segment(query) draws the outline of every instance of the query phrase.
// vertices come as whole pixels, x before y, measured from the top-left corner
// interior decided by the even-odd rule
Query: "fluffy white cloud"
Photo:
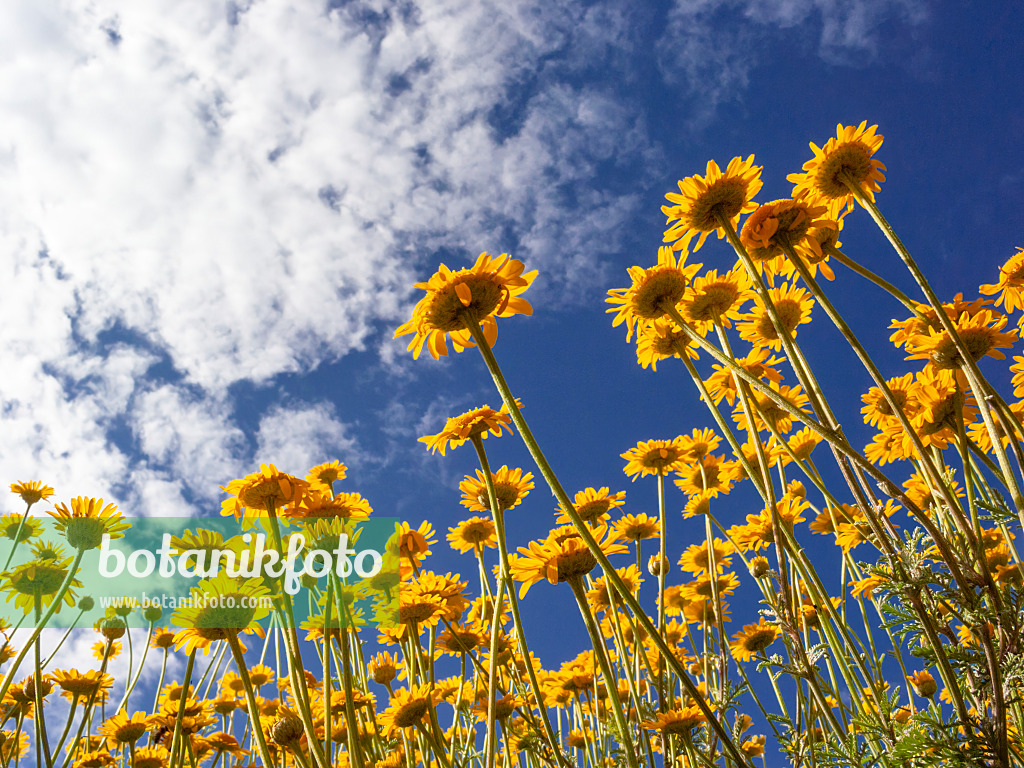
[[[309,468],[323,462],[339,459],[351,468],[358,466],[361,460],[356,442],[349,434],[349,428],[336,417],[333,405],[322,402],[313,404],[288,407],[276,406],[261,419],[257,436],[258,446],[256,453],[257,460],[263,463],[273,463],[281,470],[303,478]]]
[[[615,248],[614,229],[637,203],[594,184],[599,164],[643,161],[644,137],[612,92],[568,83],[565,74],[623,49],[627,22],[615,6],[458,0],[405,3],[371,0],[332,4],[280,0],[222,5],[196,1],[70,0],[59,7],[17,0],[0,11],[0,236],[6,297],[0,309],[5,465],[79,493],[119,492],[150,509],[172,509],[248,467],[253,447],[234,420],[229,387],[240,381],[264,383],[285,372],[301,373],[379,341],[406,311],[410,285],[438,247],[466,252],[508,249],[577,291],[600,277],[599,254]],[[268,415],[259,448],[270,447],[281,412]],[[323,441],[350,439],[336,430]],[[291,452],[288,460],[320,458]]]

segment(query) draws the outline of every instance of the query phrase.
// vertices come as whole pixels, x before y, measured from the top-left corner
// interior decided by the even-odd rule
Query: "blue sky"
[[[462,268],[481,251],[508,252],[541,274],[528,294],[536,314],[500,323],[497,353],[536,433],[569,492],[592,486],[627,491],[627,511],[654,511],[653,485],[627,482],[619,455],[640,440],[667,438],[709,424],[683,372],[672,365],[645,372],[603,309],[607,289],[626,285],[626,267],[654,263],[665,220],[659,206],[678,179],[750,152],[764,168],[761,202],[789,195],[791,173],[842,123],[878,123],[888,178],[877,200],[945,298],[995,280],[997,266],[1020,246],[1024,199],[1022,9],[1018,3],[980,3],[967,14],[953,3],[803,0],[631,2],[386,2],[34,2],[14,0],[0,9],[0,354],[4,482],[42,478],[60,496],[105,496],[130,514],[217,514],[220,486],[268,461],[301,476],[311,464],[338,458],[351,467],[345,488],[368,496],[378,513],[431,521],[441,537],[435,569],[472,572],[472,562],[447,553],[443,533],[464,516],[456,485],[475,465],[468,446],[444,458],[430,456],[415,438],[438,431],[447,417],[498,399],[477,354],[414,361],[392,334],[418,298],[411,283],[428,278],[440,261]],[[838,303],[881,357],[887,376],[908,370],[886,340],[897,307],[861,300],[862,283],[842,272],[833,287]],[[859,395],[870,386],[849,357],[831,357],[823,318],[806,330],[827,393],[846,404],[846,423],[856,424]],[[849,218],[842,239],[850,254],[909,290],[895,256],[864,215]],[[554,500],[540,487],[510,515],[514,545],[542,536],[552,524]],[[492,463],[533,468],[515,438],[487,441]],[[727,269],[734,256],[713,239],[692,260]],[[755,505],[738,500],[720,511],[724,522],[739,522]],[[551,666],[576,652],[545,641],[540,656]],[[563,605],[548,586],[530,590],[538,608]],[[675,552],[689,543],[690,529],[674,520]]]

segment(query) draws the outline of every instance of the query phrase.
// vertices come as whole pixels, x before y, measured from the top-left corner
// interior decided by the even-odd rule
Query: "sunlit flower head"
[[[437,542],[433,528],[429,521],[423,521],[415,530],[407,523],[403,521],[397,527],[397,552],[400,558],[402,577],[406,577],[422,564],[423,559],[431,554],[431,546]]]
[[[65,504],[55,505],[54,510],[49,512],[55,519],[55,526],[73,548],[81,550],[86,550],[99,547],[105,534],[113,538],[121,538],[130,525],[117,510],[117,506],[113,504],[104,505],[102,498],[75,497],[70,503],[70,508]]]
[[[258,471],[243,478],[230,481],[227,486],[222,486],[221,490],[229,494],[229,498],[224,500],[221,505],[221,516],[234,516],[236,520],[241,518],[244,527],[251,527],[252,519],[264,515],[279,514],[288,505],[300,502],[308,489],[308,485],[305,481],[280,471],[272,464],[263,464]]]
[[[451,547],[460,553],[481,550],[485,547],[494,548],[498,545],[494,521],[490,518],[476,516],[460,522],[457,526],[449,529],[447,539]]]
[[[456,448],[474,437],[486,438],[490,434],[501,436],[503,427],[511,434],[511,417],[505,404],[497,411],[485,405],[448,419],[443,429],[437,435],[429,435],[418,438],[420,442],[426,443],[432,452],[437,450],[444,456],[448,447]]]
[[[62,560],[46,559],[37,559],[14,567],[0,574],[1,585],[0,591],[6,593],[8,601],[14,601],[15,605],[27,614],[37,607],[45,607],[51,604],[69,574],[72,558]],[[62,604],[72,606],[77,602],[72,590],[83,587],[79,579],[71,579],[70,588],[62,596]]]
[[[398,730],[412,727],[426,718],[434,704],[432,687],[428,684],[411,686],[411,690],[399,689],[392,694],[389,706],[384,712],[378,715],[378,724],[383,728],[386,735],[390,737]]]
[[[664,359],[675,358],[682,359],[684,354],[691,360],[699,359],[697,344],[689,332],[684,330],[671,318],[661,318],[644,325],[638,326],[636,345],[637,362],[643,367],[657,371],[657,363]]]
[[[750,155],[744,160],[739,157],[733,158],[723,172],[713,160],[708,162],[705,176],[695,175],[678,181],[679,193],[668,193],[665,198],[672,204],[661,207],[670,225],[664,234],[664,242],[673,244],[674,250],[687,249],[692,239],[698,237],[694,251],[699,250],[710,232],[717,232],[720,239],[726,235],[720,222],[727,221],[735,227],[741,214],[753,211],[757,206],[752,201],[761,188],[761,166],[753,166],[754,156]]]
[[[727,494],[737,476],[737,462],[727,461],[720,456],[712,455],[706,455],[699,461],[687,464],[676,471],[677,477],[674,481],[677,487],[689,496],[695,496],[701,494],[708,494],[713,497],[720,493]]]
[[[639,441],[637,446],[620,455],[627,461],[624,471],[634,482],[639,476],[654,475],[664,475],[681,469],[687,464],[687,454],[683,436],[678,436],[670,440]]]
[[[506,466],[502,467],[491,475],[498,507],[502,510],[508,510],[518,505],[534,487],[533,475],[518,468],[510,469]],[[476,477],[466,475],[459,487],[463,494],[460,503],[471,511],[491,512],[487,488],[486,479],[481,470],[476,469]]]
[[[979,292],[985,295],[999,295],[995,302],[996,306],[1003,306],[1008,313],[1020,309],[1024,309],[1024,248],[1017,247],[1017,252],[1006,261],[1000,268],[998,282],[994,284],[980,285]]]
[[[660,534],[660,523],[658,518],[644,513],[638,514],[627,514],[614,523],[613,529],[617,537],[625,541],[634,542],[646,539],[657,538]]]
[[[269,615],[269,603],[270,591],[260,580],[252,579],[241,581],[229,578],[224,572],[212,578],[200,581],[198,587],[192,587],[191,594],[194,603],[177,609],[172,618],[172,624],[184,628],[176,633],[175,642],[176,649],[185,648],[188,653],[200,648],[207,654],[214,642],[236,637],[240,634],[256,633],[262,637],[263,631],[258,622]]]
[[[9,514],[0,518],[0,536],[19,543],[23,543],[32,539],[42,533],[42,525],[39,519],[19,514]]]
[[[625,322],[627,328],[627,342],[631,340],[634,330],[654,320],[665,317],[668,313],[683,297],[686,289],[693,277],[702,268],[700,264],[685,265],[686,254],[682,254],[677,261],[672,249],[664,246],[659,248],[657,265],[649,268],[633,266],[627,270],[632,282],[630,288],[610,289],[606,302],[613,305],[606,312],[616,314],[612,324],[616,327]]]
[[[782,199],[763,204],[745,220],[740,236],[741,241],[754,261],[765,266],[779,258],[788,259],[787,249],[792,249],[800,256],[821,260],[824,255],[821,250],[822,239],[818,235],[819,230],[834,231],[837,227],[837,223],[827,217],[827,208],[822,205],[813,205],[805,199]],[[772,275],[775,269],[770,267],[767,274]]]
[[[778,626],[767,624],[763,616],[757,624],[745,625],[742,631],[733,636],[733,641],[729,643],[730,651],[733,657],[738,661],[748,662],[759,653],[763,651],[779,637],[780,631]]]
[[[791,337],[795,337],[798,326],[810,322],[814,299],[808,290],[794,285],[783,284],[769,289],[769,296],[785,332]],[[758,347],[765,346],[777,351],[781,348],[782,342],[777,328],[765,305],[757,301],[754,308],[746,314],[738,326],[741,338]]]
[[[679,561],[680,567],[685,571],[696,574],[704,574],[712,572],[711,561],[713,556],[716,573],[723,573],[726,568],[730,567],[731,561],[731,554],[735,551],[731,543],[715,537],[710,548],[707,541],[689,546],[684,552]]]
[[[108,749],[115,750],[123,746],[136,743],[152,727],[149,716],[143,712],[136,712],[130,718],[124,709],[103,722],[97,730],[99,734],[106,737]]]
[[[736,264],[731,270],[719,276],[718,271],[713,269],[702,275],[696,277],[685,293],[680,306],[680,314],[702,334],[708,333],[716,322],[728,328],[733,320],[739,319],[741,306],[754,296],[751,278],[742,264]]]
[[[323,463],[311,468],[307,474],[306,480],[311,490],[332,494],[334,482],[346,478],[347,466],[339,461],[335,460]]]
[[[532,306],[520,296],[530,285],[537,275],[536,271],[523,274],[524,264],[504,254],[495,257],[482,252],[473,267],[454,272],[444,265],[425,283],[418,283],[414,286],[427,292],[414,309],[412,318],[395,331],[395,338],[408,334],[415,334],[408,347],[417,359],[425,343],[434,359],[448,354],[446,339],[450,336],[456,353],[475,345],[469,330],[470,324],[479,323],[489,346],[493,346],[498,332],[494,317],[507,317],[517,314],[532,315]]]
[[[793,415],[767,395],[756,390],[753,394],[756,405],[755,421],[759,430],[766,429],[769,423],[782,433],[789,433],[793,426]],[[799,386],[778,385],[770,381],[767,386],[779,398],[788,402],[799,411],[803,411],[809,402],[807,395],[802,392]],[[749,429],[746,414],[739,404],[733,409],[733,419],[741,429]]]
[[[573,506],[580,517],[586,522],[590,523],[606,519],[609,515],[611,510],[623,506],[625,498],[625,491],[611,493],[608,487],[597,489],[590,487],[576,493],[573,500]],[[571,519],[565,510],[560,506],[555,509],[560,513],[556,519],[557,524],[571,524]]]
[[[70,701],[78,698],[86,700],[112,688],[115,680],[111,675],[95,670],[88,670],[84,672],[73,669],[71,670],[56,670],[52,673],[53,681],[62,691],[61,695]]]
[[[1017,340],[1017,331],[1003,332],[1008,320],[1006,316],[993,310],[986,309],[975,313],[964,312],[955,320],[954,325],[972,361],[976,362],[986,356],[1002,360],[1005,356],[997,350],[1012,347]],[[965,362],[949,334],[943,329],[930,328],[926,331],[911,336],[906,340],[907,360],[921,359],[940,369],[953,369],[962,367]]]
[[[699,707],[694,704],[680,709],[672,709],[656,714],[656,719],[652,721],[644,721],[640,723],[641,727],[648,730],[655,730],[667,736],[677,735],[682,736],[689,736],[694,729],[705,724],[708,720]]]
[[[860,409],[866,425],[879,427],[892,423],[897,420],[897,416],[892,407],[880,388],[874,386],[861,398],[865,405]],[[913,384],[913,374],[909,373],[903,376],[889,379],[886,384],[897,407],[905,413],[907,409]]]
[[[542,541],[531,541],[527,547],[518,547],[518,553],[510,559],[511,574],[515,580],[523,582],[518,597],[524,597],[531,585],[543,580],[555,584],[581,577],[590,572],[597,564],[597,560],[572,525],[556,528]],[[610,535],[608,527],[601,525],[590,530],[603,552],[608,555],[627,551],[624,546],[616,542],[614,534]]]
[[[11,492],[20,496],[25,503],[30,506],[41,500],[48,499],[54,492],[53,488],[38,481],[24,481],[9,485]]]
[[[883,142],[883,137],[875,133],[877,125],[868,127],[866,120],[857,127],[837,125],[836,137],[830,138],[821,149],[813,143],[809,145],[815,156],[803,165],[803,173],[788,174],[787,179],[794,183],[793,198],[809,197],[822,199],[829,207],[830,214],[834,219],[843,207],[852,210],[855,198],[847,182],[859,188],[869,200],[874,201],[874,192],[880,191],[880,184],[886,180],[882,172],[886,170],[884,165],[873,157]]]
[[[300,502],[289,505],[282,513],[282,517],[299,521],[311,518],[319,518],[332,519],[337,518],[350,519],[362,519],[367,518],[374,512],[369,501],[356,492],[337,493],[332,495],[321,492],[311,492],[304,495]]]
[[[772,366],[782,362],[783,358],[773,357],[768,347],[756,347],[746,356],[735,361],[754,378],[768,379],[778,385],[782,379],[782,374]],[[731,369],[725,366],[713,365],[714,371],[704,383],[715,405],[725,398],[729,405],[733,405],[738,393],[734,375]]]
[[[593,586],[587,593],[587,599],[591,608],[595,613],[607,610],[611,607],[614,600],[618,606],[622,604],[618,594],[610,595],[606,578],[602,576],[593,581]],[[615,570],[632,595],[636,596],[644,580],[638,566],[636,564]]]

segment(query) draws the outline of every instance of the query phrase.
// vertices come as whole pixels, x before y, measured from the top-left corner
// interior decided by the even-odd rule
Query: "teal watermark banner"
[[[119,529],[103,534],[99,546],[86,550],[57,611],[47,625],[52,627],[89,626],[105,616],[120,615],[130,627],[160,626],[208,630],[268,627],[272,621],[306,630],[311,635],[342,627],[393,626],[397,612],[400,575],[398,553],[397,518],[306,517],[293,519],[248,516],[238,520],[232,517],[124,517]],[[10,559],[0,578],[0,617],[10,624],[31,624],[35,613],[45,612],[67,580],[75,554],[51,516],[26,518],[19,535],[16,525],[5,526],[8,547],[0,546],[0,555]]]

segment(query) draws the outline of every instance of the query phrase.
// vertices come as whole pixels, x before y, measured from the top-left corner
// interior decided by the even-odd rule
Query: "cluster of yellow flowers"
[[[792,198],[757,204],[762,172],[752,155],[683,179],[667,197],[665,239],[654,266],[629,268],[630,286],[609,291],[607,302],[645,368],[678,359],[715,424],[669,439],[645,440],[621,454],[625,476],[655,486],[658,514],[632,513],[612,483],[567,494],[532,433],[492,351],[499,319],[533,312],[523,295],[537,275],[513,258],[482,253],[473,266],[456,272],[442,264],[396,337],[411,334],[413,356],[477,348],[502,398],[500,409],[485,405],[450,418],[439,433],[419,438],[434,453],[472,444],[480,467],[460,483],[461,503],[471,515],[448,528],[447,544],[473,559],[473,578],[429,570],[438,535],[430,521],[399,524],[386,549],[392,571],[357,584],[331,578],[326,592],[309,583],[310,618],[300,626],[279,580],[207,579],[198,589],[214,596],[270,598],[269,606],[226,616],[209,608],[180,608],[162,629],[160,611],[145,611],[149,648],[164,654],[152,707],[131,709],[146,660],[132,661],[119,704],[107,708],[115,683],[107,665],[122,649],[132,604],[108,611],[96,624],[98,669],[48,671],[39,654],[39,631],[61,606],[89,610],[90,597],[75,599],[80,555],[126,525],[113,505],[81,497],[52,511],[67,547],[43,541],[29,513],[0,519],[0,536],[33,549],[30,561],[2,573],[2,589],[36,624],[21,650],[2,644],[0,768],[33,750],[39,764],[72,766],[246,764],[373,768],[540,766],[751,766],[771,745],[795,765],[1024,765],[1024,673],[1022,571],[1014,541],[1024,519],[1024,401],[1006,401],[979,369],[1018,341],[1010,315],[1024,309],[1024,248],[1009,259],[978,299],[941,302],[874,202],[884,180],[876,128],[863,123],[838,130],[795,175]],[[269,466],[226,485],[222,513],[250,526],[270,517],[278,549],[285,550],[280,526],[297,525],[313,540],[334,541],[374,511],[361,494],[334,489],[348,471],[337,461],[315,466],[303,480]],[[826,316],[864,369],[863,422],[876,433],[863,451],[852,443],[812,369],[814,354],[796,339],[813,314]],[[891,320],[892,342],[918,370],[886,379],[818,281],[838,281],[837,263],[885,294],[905,319]],[[538,582],[569,586],[591,645],[549,670],[530,650],[520,604]],[[876,221],[921,291],[915,301],[839,249],[844,219],[859,207]],[[509,545],[504,519],[543,481],[558,500],[547,533],[521,547]],[[537,467],[491,469],[485,438],[521,437]],[[687,262],[713,233],[730,244],[737,260],[726,270]],[[71,703],[63,733],[55,741],[36,712],[57,687]],[[176,540],[178,549],[205,550],[230,544],[200,530]],[[38,482],[12,485],[30,508],[54,492]],[[240,637],[262,633],[267,614],[271,623],[256,665]],[[1015,398],[1024,395],[1024,357],[1015,357],[1009,371]],[[186,656],[183,682],[164,683],[172,653]],[[837,470],[819,467],[813,455],[821,442],[828,445]],[[369,638],[362,600],[370,598],[377,634]],[[34,650],[34,673],[16,683],[20,667]],[[762,600],[729,606],[742,587]],[[750,622],[728,633],[733,610]],[[900,479],[886,475],[888,463],[908,469]],[[681,493],[674,516],[668,478]]]

